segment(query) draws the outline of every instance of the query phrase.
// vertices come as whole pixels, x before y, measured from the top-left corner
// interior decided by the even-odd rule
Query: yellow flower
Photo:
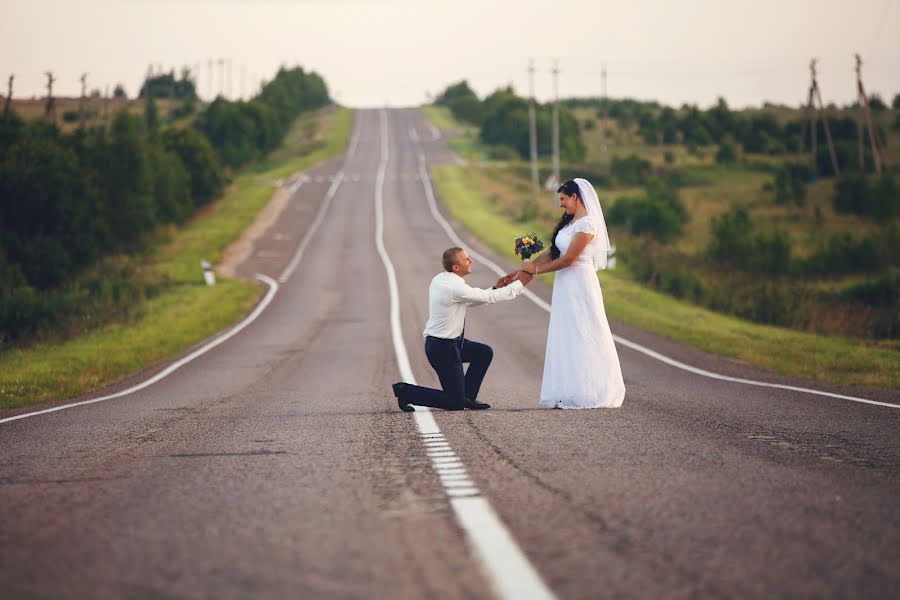
[[[529,237],[525,237],[522,239],[522,243],[527,245],[532,243],[532,241]]]

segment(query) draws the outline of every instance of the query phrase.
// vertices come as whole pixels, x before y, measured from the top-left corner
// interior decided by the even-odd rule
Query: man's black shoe
[[[482,410],[491,408],[490,404],[485,403],[474,400],[465,397],[465,406],[467,409],[478,410]]]
[[[398,401],[398,405],[401,410],[405,412],[414,412],[415,408],[411,405],[402,401],[400,397],[400,392],[408,385],[404,382],[393,383],[392,386],[393,392]]]

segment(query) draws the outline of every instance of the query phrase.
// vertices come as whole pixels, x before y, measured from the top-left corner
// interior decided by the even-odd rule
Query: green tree
[[[158,131],[159,127],[159,111],[156,102],[152,96],[147,96],[145,103],[145,125],[148,132],[152,135]]]
[[[720,164],[731,164],[737,162],[738,158],[738,149],[736,145],[730,137],[726,137],[719,146],[715,158],[716,162]]]
[[[109,206],[108,216],[112,237],[120,247],[133,248],[139,244],[140,236],[156,224],[151,165],[148,159],[146,144],[138,120],[123,110],[116,115],[111,125],[109,142],[106,151],[106,168],[101,174],[104,180]]]
[[[168,151],[173,152],[179,157],[187,172],[190,180],[190,188],[193,201],[199,205],[205,203],[219,194],[224,186],[225,179],[219,159],[214,149],[207,139],[199,132],[191,128],[167,128],[162,132],[161,139],[163,145]]]

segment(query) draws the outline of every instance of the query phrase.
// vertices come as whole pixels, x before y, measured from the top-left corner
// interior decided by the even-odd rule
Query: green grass
[[[446,106],[426,105],[419,108],[430,122],[443,132],[448,147],[464,159],[471,161],[483,161],[488,159],[484,150],[478,141],[479,131],[477,127],[456,121]]]
[[[623,271],[604,271],[600,274],[607,311],[612,317],[639,328],[712,353],[781,373],[846,385],[869,386],[894,389],[900,388],[900,352],[851,338],[822,336],[750,323],[698,307],[648,289],[631,279]],[[500,254],[511,256],[512,241],[524,232],[534,230],[546,236],[547,230],[534,222],[515,222],[483,193],[483,169],[471,165],[466,167],[442,166],[434,169],[433,176],[438,193],[452,217]]]
[[[109,324],[91,332],[59,344],[44,344],[26,349],[4,352],[0,359],[0,408],[6,409],[27,406],[51,400],[76,396],[130,374],[183,350],[224,328],[248,311],[259,295],[259,287],[243,281],[220,280],[216,286],[192,285],[176,286],[146,302],[143,312],[134,322]]]
[[[24,349],[4,351],[0,356],[0,409],[16,408],[79,395],[122,378],[192,346],[240,319],[259,298],[262,289],[254,283],[219,278],[217,286],[209,287],[203,285],[200,260],[215,262],[227,246],[250,224],[275,192],[271,182],[343,152],[349,136],[353,115],[350,109],[330,108],[299,118],[286,137],[284,145],[259,165],[238,176],[223,197],[208,207],[188,225],[169,232],[167,241],[154,248],[139,267],[145,277],[168,282],[159,294],[144,302],[133,319],[120,323],[110,323],[67,341],[47,341]]]

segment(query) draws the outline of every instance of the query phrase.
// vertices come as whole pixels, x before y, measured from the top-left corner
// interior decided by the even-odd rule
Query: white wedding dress
[[[602,294],[589,245],[572,265],[556,272],[553,286],[549,327],[540,400],[540,406],[552,408],[582,408],[619,407],[623,403],[625,388],[618,357],[605,312]],[[555,243],[564,256],[575,233],[584,232],[598,236],[597,220],[588,214],[574,221],[559,231]]]

